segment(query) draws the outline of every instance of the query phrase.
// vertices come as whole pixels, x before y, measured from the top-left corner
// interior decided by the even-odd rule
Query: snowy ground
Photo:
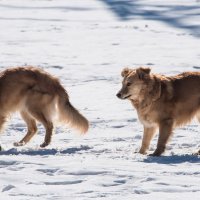
[[[4,149],[0,154],[0,199],[6,200],[59,199],[76,199],[80,200],[91,199],[122,200],[152,199],[199,199],[200,193],[200,157],[190,155],[200,149],[200,125],[194,121],[190,125],[177,129],[165,155],[157,158],[139,155],[135,153],[140,147],[142,132],[142,127],[138,120],[135,112],[128,101],[120,101],[115,96],[121,85],[120,71],[125,66],[131,66],[135,67],[141,65],[151,66],[153,71],[170,75],[189,70],[200,70],[200,2],[192,0],[134,0],[45,0],[0,0],[0,70],[13,66],[30,64],[39,66],[59,77],[70,95],[71,101],[91,122],[90,132],[85,136],[79,136],[75,131],[58,127],[53,138],[53,142],[47,149],[40,149],[39,145],[44,137],[44,129],[40,126],[39,133],[27,146],[20,148],[15,148],[12,144],[22,138],[25,133],[25,125],[18,115],[14,115],[1,136],[1,143]],[[152,143],[151,152],[155,149],[156,137]]]

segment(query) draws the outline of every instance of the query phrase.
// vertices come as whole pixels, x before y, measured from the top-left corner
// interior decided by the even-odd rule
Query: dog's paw
[[[165,150],[165,148],[158,148],[151,154],[148,155],[151,156],[156,156],[154,157],[158,156],[161,156],[162,152],[163,154]]]
[[[153,154],[148,154],[148,156],[156,157],[160,156],[160,155],[152,153]]]
[[[25,144],[25,142],[14,142],[13,144],[15,147],[24,146]]]
[[[157,157],[161,155],[163,153],[156,151],[153,153],[148,155],[150,156]]]
[[[145,155],[147,154],[147,151],[143,149],[140,149],[139,152],[140,154]]]
[[[50,144],[46,142],[44,142],[39,146],[42,148],[44,148]]]
[[[199,156],[200,154],[200,150],[197,152],[192,154],[192,155],[197,156]]]

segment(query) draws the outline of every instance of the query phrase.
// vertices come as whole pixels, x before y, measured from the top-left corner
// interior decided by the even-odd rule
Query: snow
[[[83,0],[0,0],[0,71],[12,66],[34,65],[41,67],[59,78],[69,93],[72,104],[82,112],[90,121],[90,129],[87,135],[83,136],[78,135],[74,130],[58,126],[55,131],[52,144],[45,149],[39,147],[44,137],[44,128],[39,125],[39,132],[30,143],[23,147],[15,148],[13,142],[19,141],[27,131],[25,125],[18,115],[12,116],[1,136],[1,144],[4,150],[0,152],[0,199],[8,200],[57,199],[82,199],[131,200],[143,199],[147,200],[158,199],[199,199],[200,191],[200,157],[191,155],[200,148],[199,124],[195,121],[188,125],[175,130],[174,135],[164,155],[156,158],[142,155],[136,153],[140,147],[142,135],[142,127],[137,118],[137,114],[128,101],[121,101],[115,96],[121,86],[120,72],[124,66],[136,67],[142,65],[151,67],[154,72],[170,75],[185,71],[199,71],[200,67],[200,24],[200,2],[193,0],[170,0],[166,1],[158,0],[154,1],[150,0]],[[157,137],[153,140],[149,153],[155,149]]]

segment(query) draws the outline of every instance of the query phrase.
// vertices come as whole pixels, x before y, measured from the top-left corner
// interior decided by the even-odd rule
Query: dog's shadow
[[[12,148],[8,150],[6,150],[0,151],[0,156],[3,155],[20,155],[37,156],[45,156],[49,155],[66,154],[70,154],[81,153],[82,151],[86,151],[91,149],[91,147],[87,146],[82,146],[78,147],[72,147],[65,149],[59,150],[61,149],[38,149],[32,150],[34,149],[19,150],[16,148]]]
[[[149,156],[142,161],[146,163],[150,163],[167,164],[172,164],[170,165],[176,164],[187,163],[185,162],[194,163],[200,163],[200,156],[196,155],[191,155],[188,154],[184,155],[175,155],[163,156],[157,157]]]

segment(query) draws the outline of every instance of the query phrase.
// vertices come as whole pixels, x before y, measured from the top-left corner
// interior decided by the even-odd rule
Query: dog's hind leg
[[[200,124],[200,111],[198,111],[196,115],[196,117]]]
[[[144,154],[146,154],[146,151],[149,149],[150,143],[152,139],[155,134],[156,130],[156,127],[149,127],[151,128],[144,127],[143,139],[142,140],[142,145],[139,151],[139,153]]]
[[[5,116],[1,116],[0,114],[0,132],[2,130],[3,126],[6,121],[6,117]],[[0,152],[2,149],[1,144],[0,146]]]
[[[55,114],[55,95],[42,92],[35,90],[37,91],[30,91],[26,99],[25,105],[28,112],[35,120],[41,122],[44,127],[46,130],[44,142],[39,146],[41,147],[45,147],[50,144],[52,136],[53,131],[53,127],[52,118],[53,114]]]
[[[29,114],[25,111],[21,111],[21,113],[20,113],[25,122],[26,122],[28,130],[27,129],[27,133],[23,139],[18,142],[16,142],[15,141],[14,146],[22,146],[24,145],[31,140],[32,137],[36,134],[37,130],[36,122],[34,118],[29,115],[31,114]]]
[[[3,126],[6,121],[6,117],[5,116],[1,116],[0,114],[0,132],[2,130]]]
[[[42,123],[46,130],[44,142],[39,146],[43,148],[49,145],[51,141],[53,130],[53,122],[52,124],[51,120],[47,119],[47,118],[44,111],[43,112],[38,110],[36,112],[33,108],[32,110],[28,110],[30,111],[32,116],[37,120]]]

